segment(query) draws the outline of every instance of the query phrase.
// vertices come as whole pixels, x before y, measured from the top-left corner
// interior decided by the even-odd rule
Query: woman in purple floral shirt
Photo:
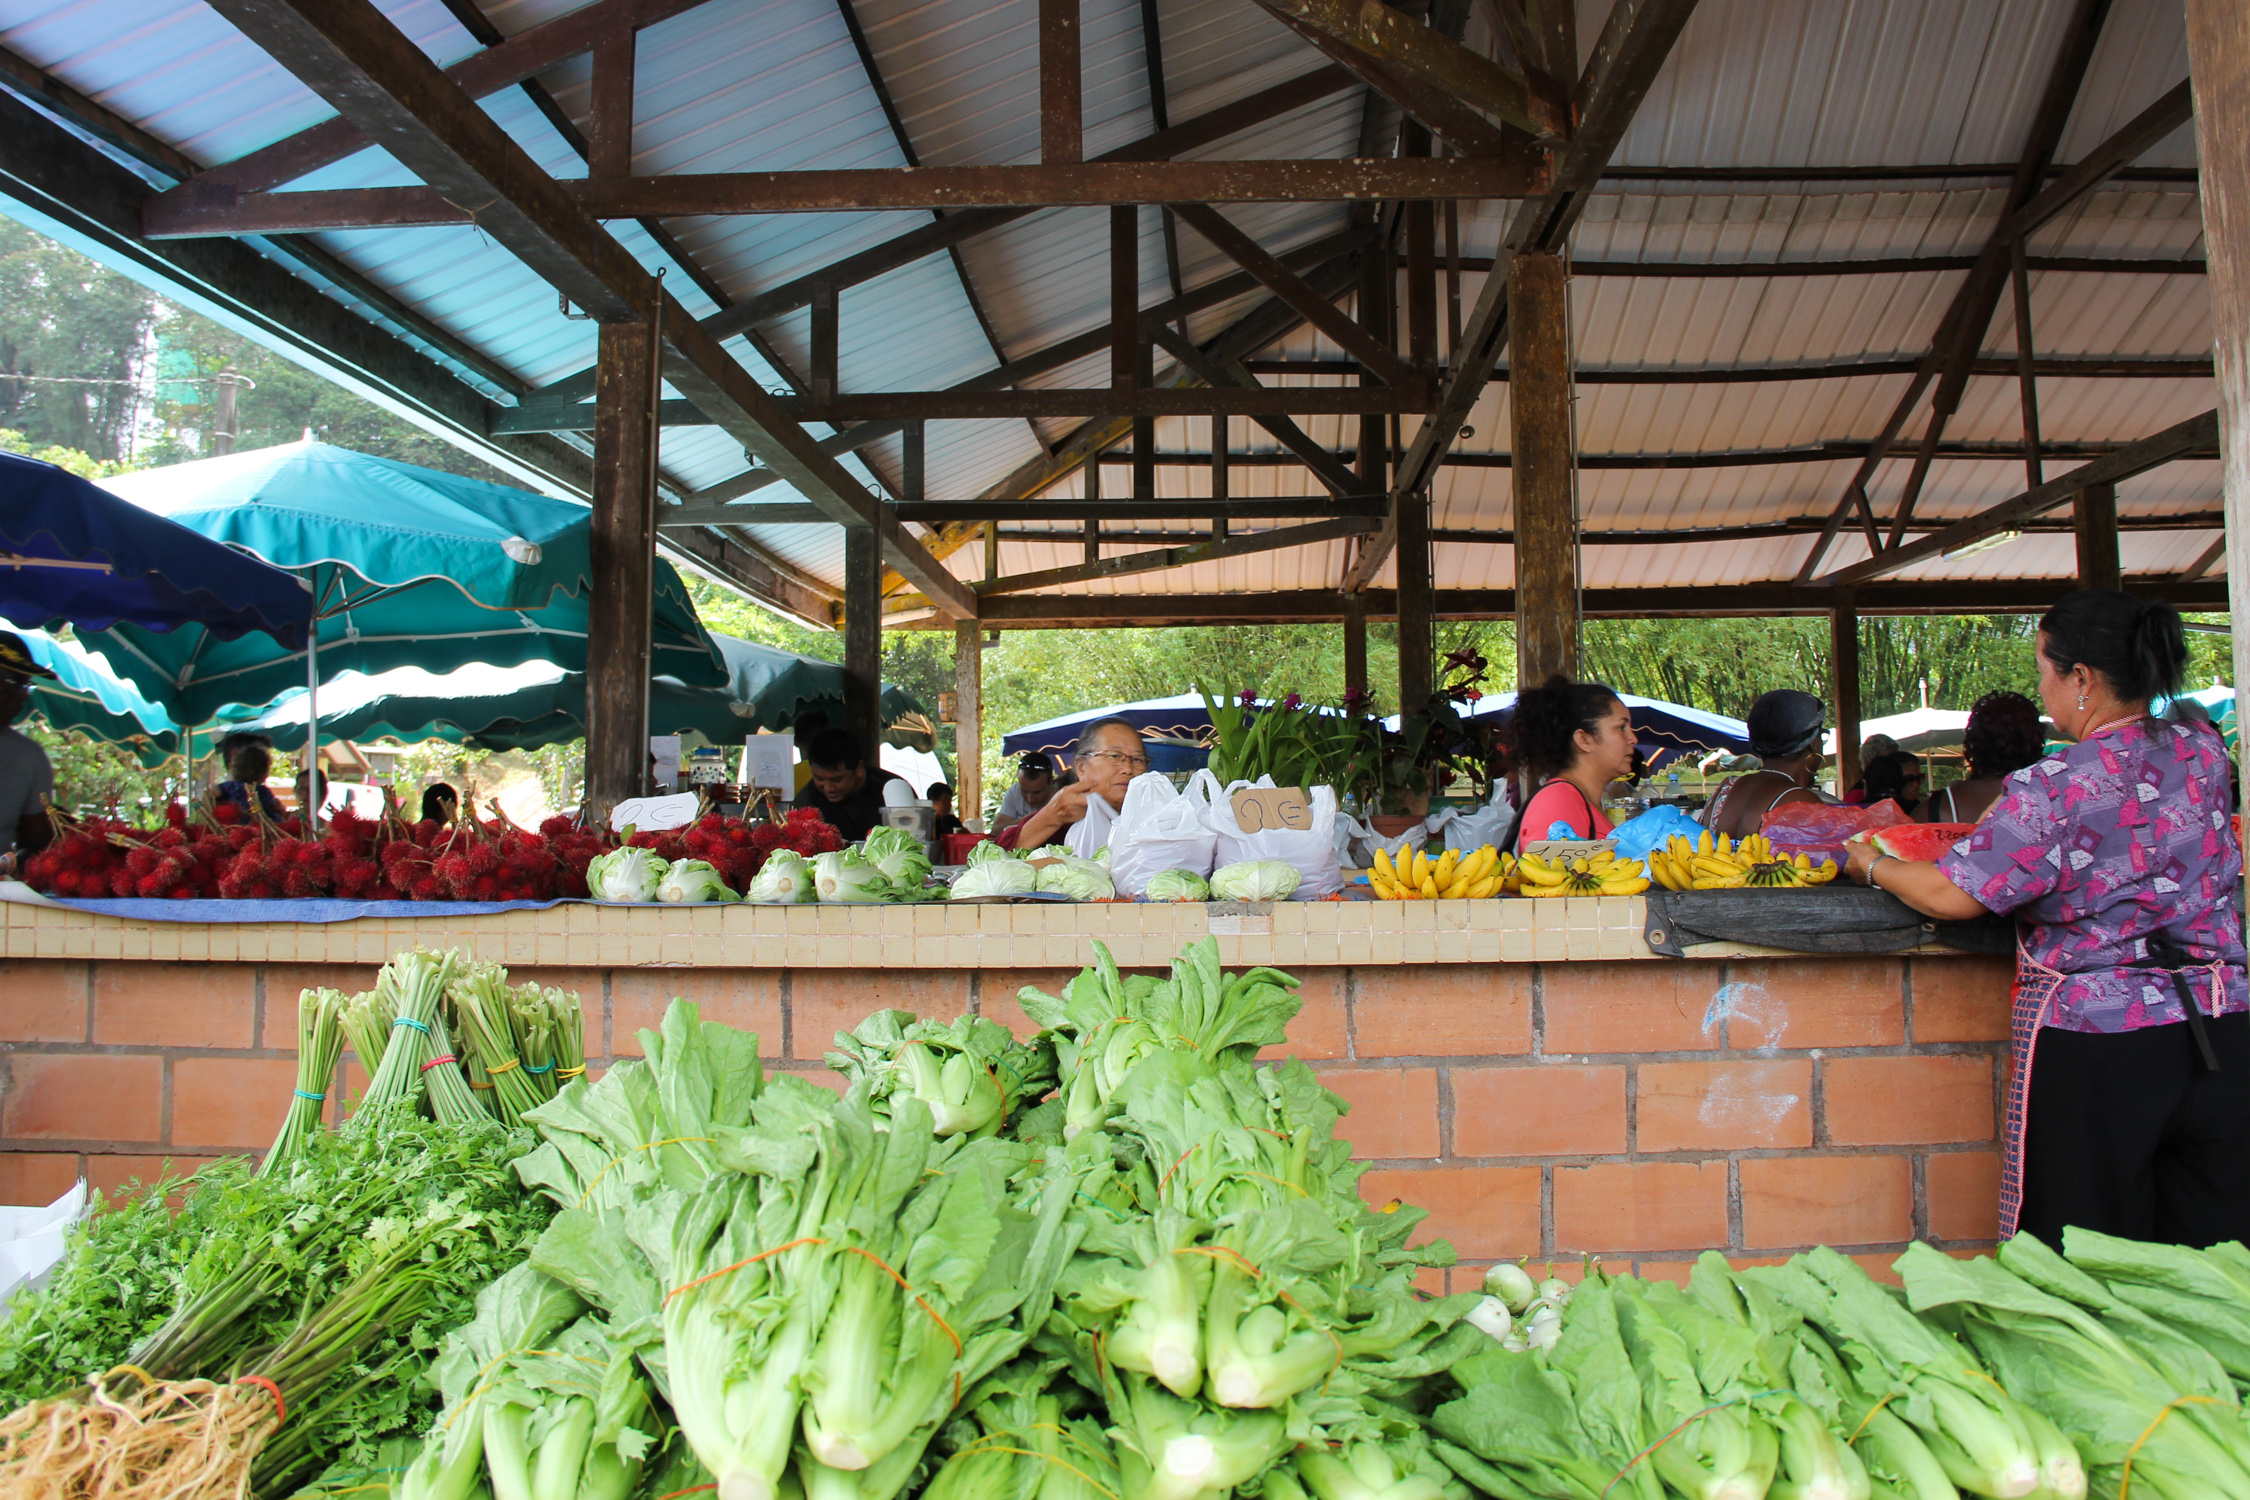
[[[1848,871],[1932,916],[1960,919],[1988,910],[2020,919],[2011,1086],[2003,1161],[2001,1234],[2030,1231],[2053,1243],[2068,1224],[2126,1237],[2201,1246],[2250,1236],[2250,989],[2234,897],[2244,878],[2223,742],[2210,725],[2153,719],[2149,701],[2178,693],[2187,653],[2177,611],[2112,590],[2069,595],[2041,620],[2037,649],[2040,700],[2058,730],[2078,743],[2007,777],[2002,794],[1971,833],[1935,863],[1907,862],[1855,845]]]

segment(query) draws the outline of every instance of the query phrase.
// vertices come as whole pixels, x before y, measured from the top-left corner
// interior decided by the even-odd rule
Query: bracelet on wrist
[[[1898,858],[1885,852],[1877,855],[1875,859],[1871,861],[1865,873],[1867,886],[1878,890],[1883,889],[1875,880],[1875,872],[1882,862]]]

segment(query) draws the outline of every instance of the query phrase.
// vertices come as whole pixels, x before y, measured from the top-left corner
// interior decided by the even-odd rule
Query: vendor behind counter
[[[864,747],[848,730],[828,727],[815,736],[805,752],[810,773],[798,796],[798,806],[813,808],[849,842],[863,839],[881,820],[885,786],[904,779],[868,764]]]
[[[1044,806],[996,836],[1001,846],[1013,849],[1033,849],[1060,842],[1077,857],[1091,859],[1108,844],[1110,828],[1123,804],[1128,783],[1150,767],[1140,730],[1121,718],[1099,720],[1082,733],[1074,753],[1073,768],[1079,777],[1075,783],[1056,788]]]

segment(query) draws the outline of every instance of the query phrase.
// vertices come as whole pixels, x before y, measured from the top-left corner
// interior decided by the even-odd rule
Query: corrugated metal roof
[[[1703,0],[1615,156],[1621,167],[1921,166],[2006,163],[2018,156],[2066,25],[2072,0]],[[714,0],[640,34],[634,170],[645,173],[895,166],[905,161],[835,0]],[[960,264],[992,327],[988,340],[951,257],[936,255],[842,291],[839,375],[849,391],[942,388],[1029,353],[1107,325],[1110,299],[1106,210],[1042,211],[963,244]],[[1962,272],[1771,278],[1576,278],[1571,292],[1580,366],[1664,370],[1919,358]],[[2001,215],[2007,182],[2001,178],[1886,182],[1604,182],[1573,237],[1579,261],[1756,262],[1974,255]],[[202,162],[225,162],[328,117],[325,105],[197,0],[0,0],[0,42]],[[915,155],[928,166],[1037,160],[1035,7],[1027,0],[851,0]],[[1582,385],[1576,407],[1586,454],[1717,453],[1868,441],[1907,384],[1889,374],[1742,384]],[[346,263],[528,382],[545,383],[591,363],[593,327],[559,317],[552,291],[474,229],[430,228],[321,235]],[[1800,463],[1580,471],[1581,516],[1594,531],[1745,526],[1827,514],[1855,466],[1849,456]],[[2034,340],[2043,358],[2202,358],[2210,351],[2209,300],[2200,274],[2033,274]],[[1251,3],[1158,0],[1168,112],[1175,123],[1307,71],[1319,56]],[[674,221],[670,232],[732,299],[749,297],[928,221],[922,213],[817,213]],[[2070,162],[2186,76],[2183,19],[2174,0],[2117,0],[2057,156]],[[2088,196],[2033,238],[2033,255],[2195,259],[2203,247],[2193,186],[2125,177]],[[2209,407],[2209,380],[2040,379],[2041,426],[2051,444],[2126,442]],[[1085,149],[1098,155],[1154,129],[1139,0],[1084,0]],[[1587,586],[1716,585],[1793,576],[1809,540],[1790,537],[1585,549]],[[1349,549],[1331,543],[1100,582],[1093,592],[1177,593],[1333,587]],[[931,497],[978,495],[1041,451],[1024,421],[932,423],[926,452]],[[1356,153],[1365,95],[1347,90],[1198,153],[1213,159]],[[1513,510],[1507,469],[1449,465],[1434,482],[1434,524],[1453,532],[1505,530]],[[2019,460],[1942,458],[1917,509],[1930,520],[1965,515],[2021,489]],[[2076,565],[2069,538],[2039,533],[2000,549],[1921,565],[1905,577],[2066,576]],[[2215,464],[2177,463],[2121,487],[2128,514],[2208,512],[2218,503]],[[703,488],[746,467],[740,447],[715,428],[671,428],[663,436],[665,473],[683,489]],[[1345,227],[1341,205],[1230,205],[1229,219],[1280,252]],[[2008,444],[2021,432],[2013,379],[1971,379],[1947,440]],[[488,98],[490,115],[556,176],[584,175],[579,159],[519,90]],[[477,50],[442,0],[379,0],[388,16],[442,63]],[[767,551],[817,577],[841,580],[841,534],[832,526],[751,527]],[[1436,551],[1440,587],[1505,587],[1513,578],[1508,546],[1444,542]],[[2133,531],[2122,542],[2128,571],[2177,570],[2201,552],[2208,533]],[[387,155],[369,149],[296,185],[340,188],[412,181]],[[1321,493],[1301,467],[1239,464],[1229,478],[1240,497]],[[1457,453],[1508,451],[1505,384],[1486,390]],[[1082,556],[1077,536],[1003,542],[1004,571],[1061,566]],[[1492,256],[1513,204],[1463,204],[1461,254]],[[1157,213],[1139,215],[1142,303],[1171,294]],[[1182,281],[1192,289],[1236,269],[1184,226],[1177,235]],[[509,34],[573,10],[577,0],[494,0],[486,14]],[[541,81],[581,123],[590,109],[590,68],[577,58]],[[1170,417],[1154,424],[1161,451],[1207,453],[1211,423]],[[1106,351],[1030,381],[1055,388],[1106,384]],[[802,312],[761,330],[799,371],[810,353]],[[887,488],[898,479],[899,443],[891,438],[846,463]],[[1326,338],[1300,327],[1259,357],[1341,359]],[[1206,341],[1261,299],[1248,295],[1193,316],[1190,333]],[[2182,128],[2139,159],[2142,166],[2193,166],[2193,132]],[[1358,419],[1312,416],[1300,424],[1325,446],[1355,447]],[[1161,497],[1208,494],[1203,467],[1160,466]],[[2014,312],[2005,298],[1983,341],[1990,357],[2014,354]],[[646,265],[666,262],[638,225],[611,226]],[[1877,509],[1886,510],[1908,467],[1896,458],[1876,475]],[[1608,0],[1579,0],[1581,48],[1599,34]],[[1272,436],[1237,418],[1236,451],[1277,453]],[[729,345],[768,387],[784,380],[739,338]],[[1200,524],[1135,522],[1134,531],[1188,535]],[[963,577],[982,574],[981,548],[951,560]],[[672,290],[698,312],[711,306],[683,277]],[[1829,556],[1839,565],[1865,553],[1848,533]],[[1464,309],[1484,283],[1473,270],[1461,278]],[[1111,467],[1104,491],[1126,492],[1127,470]],[[1049,443],[1078,424],[1040,422]]]

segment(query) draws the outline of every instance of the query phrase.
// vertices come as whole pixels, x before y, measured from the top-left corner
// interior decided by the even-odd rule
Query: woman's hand
[[[1973,897],[1953,884],[1935,862],[1908,861],[1886,855],[1870,841],[1847,842],[1846,874],[1859,885],[1875,885],[1924,915],[1946,920],[1968,921],[1986,914],[1987,909]],[[1880,884],[1874,877],[1880,861]]]
[[[1862,885],[1870,884],[1868,872],[1876,860],[1884,857],[1882,851],[1870,840],[1850,840],[1844,846],[1846,854],[1845,874],[1853,882]]]

